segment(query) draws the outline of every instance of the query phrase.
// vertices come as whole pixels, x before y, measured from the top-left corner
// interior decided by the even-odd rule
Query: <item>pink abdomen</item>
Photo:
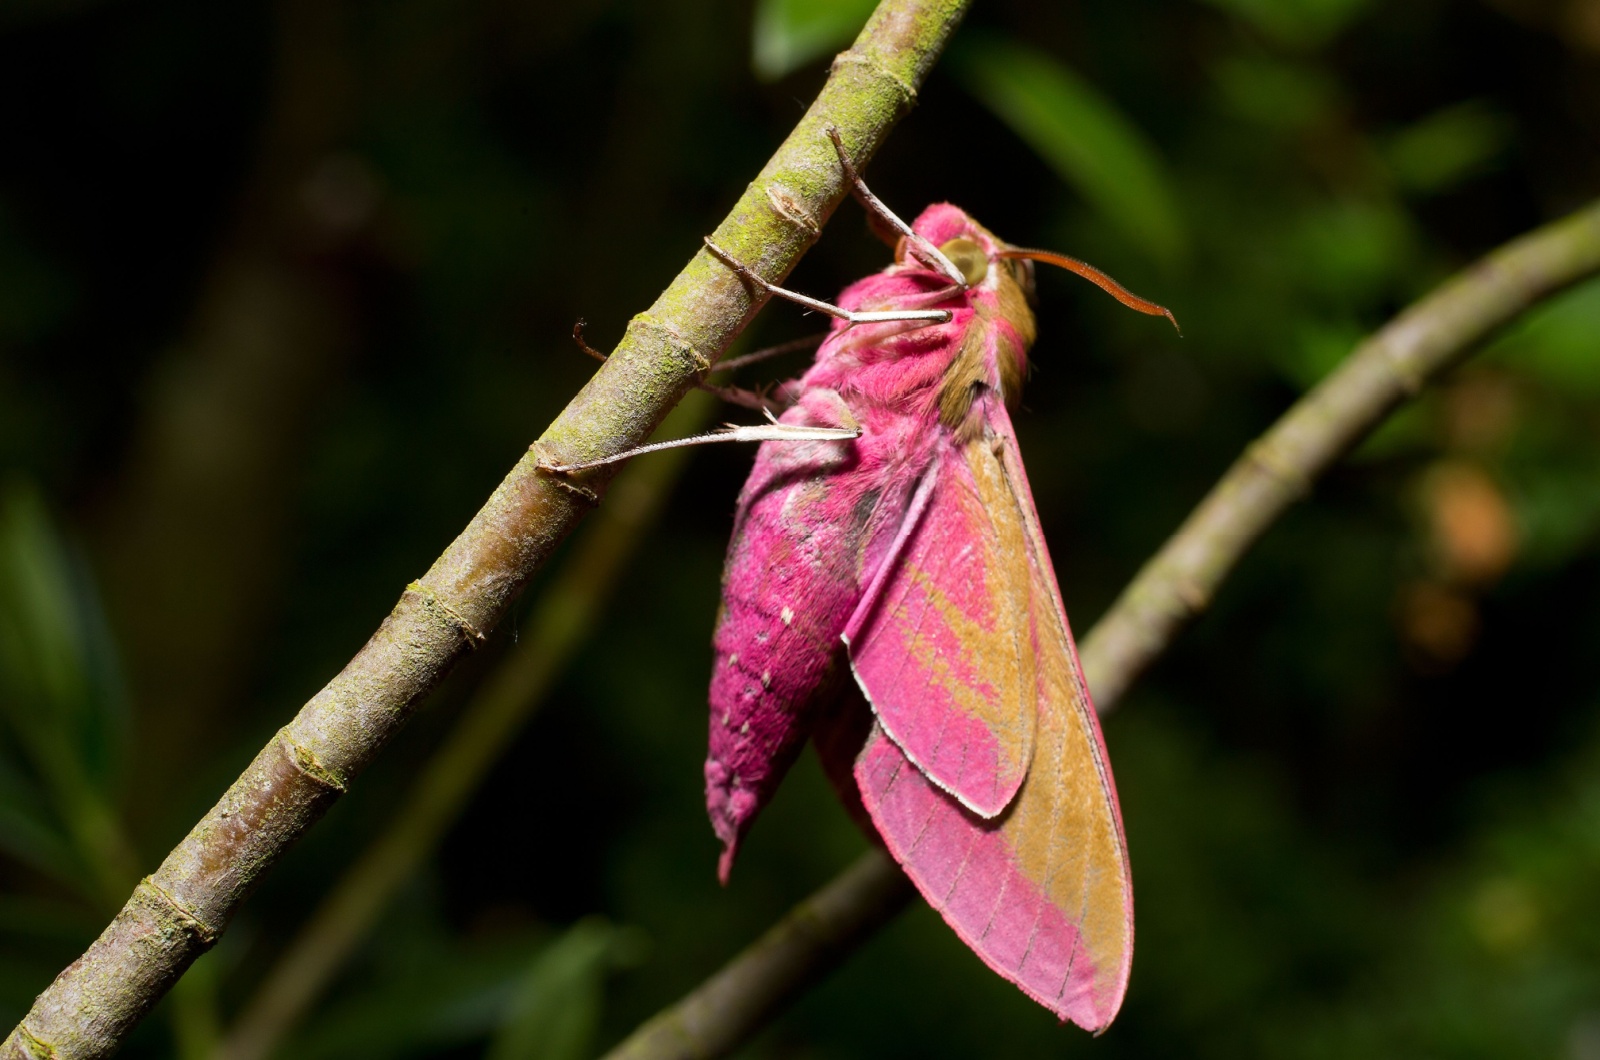
[[[787,442],[788,451],[774,455],[766,443],[743,495],[724,575],[723,604],[714,638],[714,664],[710,692],[711,717],[706,771],[708,811],[725,851],[718,871],[725,879],[741,836],[794,759],[809,732],[816,693],[828,675],[845,624],[858,599],[857,568],[862,532],[871,503],[844,504],[850,471],[796,476],[791,469],[801,445]]]

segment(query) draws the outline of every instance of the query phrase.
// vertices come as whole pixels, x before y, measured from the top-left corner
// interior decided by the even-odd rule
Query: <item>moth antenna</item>
[[[1061,267],[1090,281],[1131,309],[1149,315],[1167,317],[1181,337],[1182,331],[1173,313],[1165,307],[1135,295],[1107,274],[1083,261],[1066,255],[1043,250],[1024,248],[1010,248],[999,251],[998,257],[1031,260]]]

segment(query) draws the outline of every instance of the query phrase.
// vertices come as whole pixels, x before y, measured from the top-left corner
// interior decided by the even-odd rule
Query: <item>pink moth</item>
[[[1020,457],[1009,412],[1019,397],[1036,328],[1031,308],[1032,259],[1070,268],[1140,312],[1172,316],[1074,258],[1010,247],[952,204],[931,205],[908,227],[868,192],[830,129],[856,197],[900,236],[893,265],[846,288],[835,307],[771,285],[707,241],[712,252],[749,283],[837,318],[808,372],[778,390],[791,401],[776,421],[684,441],[762,440],[738,504],[716,627],[706,782],[709,817],[724,847],[718,871],[725,882],[741,840],[808,737],[813,737],[841,795],[958,934],[990,967],[1061,1017],[1098,1032],[1113,1020],[1125,991],[1132,949],[1132,898],[1122,824],[1110,768]]]

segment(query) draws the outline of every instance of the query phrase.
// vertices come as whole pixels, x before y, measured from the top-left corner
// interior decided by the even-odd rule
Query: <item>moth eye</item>
[[[988,275],[988,256],[977,243],[964,237],[959,237],[943,243],[939,249],[960,270],[968,286],[978,284]]]

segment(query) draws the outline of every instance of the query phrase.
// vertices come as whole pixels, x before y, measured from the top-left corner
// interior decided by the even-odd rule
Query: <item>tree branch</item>
[[[537,454],[529,451],[422,579],[408,587],[396,607],[356,657],[283,728],[152,876],[145,879],[102,935],[46,989],[0,1048],[2,1058],[83,1058],[108,1056],[200,953],[212,945],[258,880],[346,789],[460,657],[491,631],[536,570],[600,495],[611,474],[603,468],[568,482],[537,473]],[[782,280],[814,240],[846,191],[825,127],[836,126],[853,158],[868,160],[909,105],[967,6],[968,0],[883,0],[852,48],[839,57],[817,100],[718,228],[714,240],[770,279]],[[578,462],[641,443],[692,383],[719,358],[765,300],[702,248],[650,309],[634,318],[615,352],[534,445],[538,451],[564,462]]]
[[[1516,239],[1494,251],[1410,307],[1362,343],[1346,360],[1245,451],[1158,553],[1148,561],[1081,645],[1087,679],[1102,713],[1110,709],[1191,618],[1203,611],[1228,573],[1259,536],[1339,458],[1352,449],[1394,409],[1528,309],[1600,271],[1600,203]]]
[[[916,892],[897,865],[879,850],[873,848],[818,891],[802,901],[755,942],[678,1003],[653,1017],[607,1056],[604,1060],[686,1060],[726,1056],[738,1048],[795,998],[826,975],[907,905]]]
[[[1527,309],[1600,271],[1600,209],[1600,202],[1505,245],[1415,304],[1367,340],[1242,455],[1083,640],[1080,658],[1101,714],[1115,707],[1132,682],[1163,652],[1182,627],[1209,603],[1219,585],[1253,543],[1331,464],[1365,437],[1390,411]],[[905,906],[913,889],[887,855],[874,848],[787,915],[774,928],[684,998],[655,1016],[606,1056],[606,1060],[704,1060],[727,1055],[749,1039],[805,988],[822,978]]]

